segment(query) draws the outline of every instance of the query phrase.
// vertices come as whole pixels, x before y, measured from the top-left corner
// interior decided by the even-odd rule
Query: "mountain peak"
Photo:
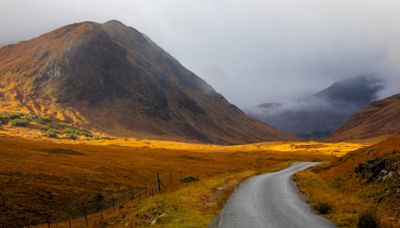
[[[116,20],[117,19],[113,19],[108,21],[102,24],[105,25],[110,25],[117,26],[121,26],[128,27],[120,21]]]
[[[259,141],[288,139],[292,137],[278,131],[267,125],[248,117],[240,110],[230,103],[203,80],[184,67],[175,59],[143,34],[133,28],[125,26],[121,22],[113,20],[102,24],[91,22],[85,22],[68,25],[34,39],[4,48],[0,49],[0,104],[6,104],[13,107],[28,109],[31,113],[54,116],[73,122],[84,124],[93,129],[106,132],[112,135],[168,139],[181,139],[217,143],[245,143]]]
[[[352,114],[373,101],[377,98],[377,94],[382,88],[382,82],[375,77],[362,75],[335,82],[327,88],[307,98],[298,101],[286,102],[279,105],[272,103],[263,104],[248,110],[251,115],[271,124],[278,129],[302,136],[325,136],[345,122],[348,117]]]

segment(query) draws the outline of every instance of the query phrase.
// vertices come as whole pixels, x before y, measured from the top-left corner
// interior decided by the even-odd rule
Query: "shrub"
[[[376,212],[377,211],[369,210],[359,215],[358,220],[358,227],[361,228],[379,228],[380,226],[380,220]]]
[[[319,204],[314,208],[321,214],[329,214],[331,210],[331,206],[327,203],[324,202]]]
[[[43,131],[47,131],[51,129],[53,129],[54,130],[51,125],[46,125],[42,127],[41,130]]]
[[[50,122],[50,119],[49,118],[37,115],[32,115],[31,117],[33,121],[34,121],[39,124],[43,124],[42,125],[46,124]]]
[[[3,124],[9,122],[11,120],[19,118],[23,116],[25,114],[14,112],[10,112],[12,113],[4,113],[0,114],[0,124]]]
[[[182,183],[186,183],[195,182],[199,180],[199,178],[194,176],[188,176],[186,177],[185,177],[180,180]]]
[[[97,211],[99,211],[103,209],[104,205],[104,197],[101,193],[97,193],[91,200],[92,201],[94,205],[94,209]]]
[[[14,119],[9,121],[9,125],[14,126],[20,126],[24,127],[28,125],[29,123],[29,121],[25,119],[21,119],[17,118],[19,119]]]
[[[56,130],[50,127],[49,129],[48,127],[48,129],[44,131],[44,135],[51,138],[57,138],[57,134]]]
[[[78,136],[93,137],[92,133],[86,130],[73,128],[71,127],[66,127],[63,132],[68,135],[73,136]]]
[[[72,140],[76,140],[80,138],[79,137],[75,135],[71,134],[70,136],[69,134],[69,138]]]

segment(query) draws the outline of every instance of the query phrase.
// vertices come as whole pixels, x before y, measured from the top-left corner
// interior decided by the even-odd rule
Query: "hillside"
[[[140,32],[117,21],[110,21],[103,24],[86,22],[69,25],[28,41],[6,46],[0,49],[0,111],[5,112],[16,111],[42,115],[81,125],[92,130],[116,136],[131,136],[143,138],[186,140],[225,144],[244,143],[269,140],[283,140],[292,138],[259,121],[249,118],[240,110],[229,102],[204,81],[185,68],[180,63]]]
[[[350,117],[348,121],[345,123],[330,136],[331,139],[336,140],[340,140],[363,139],[382,136],[393,136],[400,135],[400,95],[395,95],[372,103]]]
[[[280,103],[265,103],[252,108],[247,109],[248,114],[265,122],[270,124],[280,130],[293,134],[306,137],[319,137],[327,135],[332,131],[338,128],[355,112],[359,111],[361,108],[377,99],[377,93],[382,87],[381,81],[371,76],[359,76],[339,81],[307,98],[295,101]]]
[[[351,152],[335,161],[315,168],[311,171],[306,171],[297,175],[297,180],[300,187],[307,195],[312,205],[318,209],[322,203],[329,205],[331,212],[325,213],[328,218],[334,220],[340,227],[355,227],[359,215],[368,211],[371,213],[376,209],[383,227],[399,227],[400,223],[400,184],[400,138],[392,138],[385,141],[369,147]]]

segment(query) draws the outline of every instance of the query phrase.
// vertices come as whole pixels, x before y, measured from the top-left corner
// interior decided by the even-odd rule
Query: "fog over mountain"
[[[382,79],[371,76],[360,75],[355,77],[339,81],[311,96],[304,99],[287,101],[280,103],[265,103],[254,107],[246,108],[248,114],[268,123],[281,130],[294,134],[302,136],[324,136],[338,128],[354,113],[377,99],[379,92],[384,88]]]
[[[116,19],[146,34],[189,69],[204,79],[230,101],[242,108],[268,102],[305,98],[337,81],[362,74],[376,75],[385,82],[385,89],[378,94],[379,98],[399,92],[400,83],[400,13],[400,1],[354,0],[307,0],[303,1],[291,0],[272,1],[258,0],[251,1],[229,0],[206,0],[200,1],[164,0],[118,0],[114,1],[98,0],[69,0],[51,1],[3,0],[0,4],[0,28],[2,32],[0,39],[0,45],[28,39],[67,24],[83,21],[95,21],[101,23],[112,19]]]

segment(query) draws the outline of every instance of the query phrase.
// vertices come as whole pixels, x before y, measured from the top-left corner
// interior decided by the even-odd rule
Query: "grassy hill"
[[[296,179],[301,189],[308,198],[310,203],[318,210],[324,209],[326,216],[342,227],[352,227],[356,226],[360,219],[359,215],[372,215],[376,212],[383,227],[400,227],[400,138],[392,138],[369,147],[351,152],[344,156],[334,161],[312,169],[311,171],[305,171],[297,174]]]

